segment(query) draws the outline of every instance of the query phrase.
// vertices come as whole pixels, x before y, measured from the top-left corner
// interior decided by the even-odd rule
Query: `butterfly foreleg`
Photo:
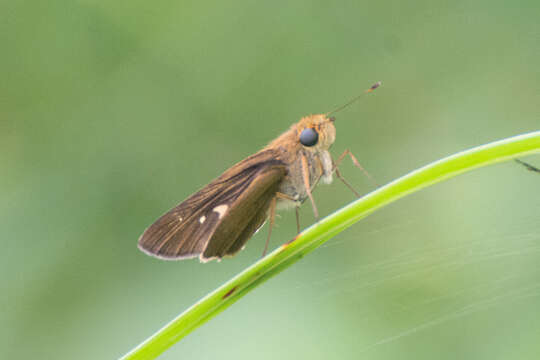
[[[339,166],[344,159],[348,155],[351,159],[354,165],[362,171],[370,180],[373,184],[378,185],[371,175],[362,166],[356,158],[348,148],[340,155],[336,161],[333,161],[334,165],[333,166],[332,172],[335,172],[337,177],[358,197],[360,197],[360,195],[345,179],[342,175],[339,170]]]

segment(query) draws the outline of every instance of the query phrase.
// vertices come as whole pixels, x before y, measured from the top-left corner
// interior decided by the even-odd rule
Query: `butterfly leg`
[[[342,175],[338,168],[340,164],[348,154],[354,165],[360,169],[361,169],[364,174],[369,178],[371,182],[378,186],[378,185],[373,178],[360,164],[354,155],[347,149],[338,157],[337,161],[335,161],[331,172],[335,172],[337,177],[358,197],[360,197],[360,195],[350,184]]]
[[[359,199],[361,196],[352,186],[341,174],[338,168],[336,167],[334,170],[336,174],[336,176],[352,191]]]
[[[518,159],[514,159],[516,162],[526,167],[528,171],[540,172],[540,169],[533,166]]]
[[[300,229],[299,212],[299,203],[297,199],[286,194],[280,193],[282,192],[277,192],[276,195],[277,198],[287,200],[295,203],[296,222],[297,228],[297,233],[300,233]]]
[[[336,176],[338,167],[347,155],[350,157],[354,165],[358,168],[376,185],[378,185],[371,175],[364,169],[356,158],[349,149],[347,149],[338,157],[337,161],[334,162],[333,171],[336,171]]]
[[[301,156],[302,172],[302,176],[306,192],[311,202],[315,218],[318,220],[319,218],[319,214],[312,195],[311,191],[311,187],[309,183],[309,170],[307,161],[306,157],[302,154]]]
[[[277,196],[276,196],[271,200],[270,204],[269,213],[269,229],[267,238],[262,256],[263,257],[265,256],[268,249],[269,242],[271,237],[272,229],[274,224],[275,218],[275,213],[277,200]]]

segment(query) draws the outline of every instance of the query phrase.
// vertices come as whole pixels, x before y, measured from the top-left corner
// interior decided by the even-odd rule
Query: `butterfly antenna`
[[[346,103],[340,106],[334,110],[326,114],[326,116],[327,116],[340,111],[352,104],[360,99],[366,94],[372,92],[379,87],[382,83],[379,81],[366,90],[361,94],[353,98]]]

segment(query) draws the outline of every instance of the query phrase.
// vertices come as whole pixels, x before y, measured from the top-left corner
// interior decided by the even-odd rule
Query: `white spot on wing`
[[[206,216],[202,216],[199,218],[199,222],[202,224],[205,222],[206,218]]]
[[[213,209],[213,211],[218,213],[219,217],[220,220],[224,215],[228,209],[229,206],[224,204],[217,206]]]

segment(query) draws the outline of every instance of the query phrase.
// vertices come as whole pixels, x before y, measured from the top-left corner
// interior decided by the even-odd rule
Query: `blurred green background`
[[[438,158],[490,141],[540,129],[540,4],[536,1],[292,1],[288,2],[106,1],[1,1],[0,6],[0,232],[1,238],[0,359],[117,359],[212,289],[261,257],[267,229],[254,237],[236,258],[202,265],[198,261],[164,262],[143,255],[136,247],[137,238],[152,221],[233,164],[259,149],[304,115],[329,111],[381,79],[383,85],[377,92],[338,114],[335,156],[348,147],[381,185]],[[369,217],[249,295],[168,350],[161,359],[540,359],[540,176],[510,161],[455,178],[402,200]],[[353,200],[353,195],[339,181],[330,186],[320,186],[315,194],[321,214],[329,213]],[[295,232],[294,212],[283,212],[272,237],[272,248],[292,238]],[[363,194],[375,188],[348,160],[341,168],[344,174]],[[302,226],[313,223],[310,205],[302,207]],[[539,167],[540,156],[523,159]]]

